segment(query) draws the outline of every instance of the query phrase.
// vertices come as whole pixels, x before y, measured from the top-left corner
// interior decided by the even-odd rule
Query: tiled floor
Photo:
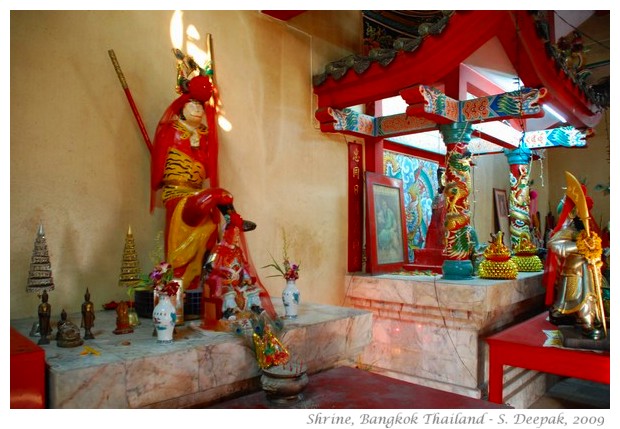
[[[567,378],[559,381],[548,390],[547,394],[530,406],[530,409],[610,409],[610,387],[609,385],[571,378]]]

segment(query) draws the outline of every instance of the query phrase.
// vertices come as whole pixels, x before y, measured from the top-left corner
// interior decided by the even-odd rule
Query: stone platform
[[[131,334],[114,335],[116,312],[100,311],[96,313],[95,326],[92,331],[96,339],[85,341],[83,346],[72,348],[61,348],[53,341],[43,347],[48,368],[49,408],[181,408],[214,403],[233,395],[259,390],[259,370],[252,352],[243,340],[233,334],[200,329],[200,321],[189,321],[177,329],[173,344],[157,344],[151,319],[141,319],[141,324]],[[359,309],[313,304],[301,304],[298,319],[284,321],[285,328],[280,338],[295,358],[302,359],[307,366],[309,374],[356,361],[363,350],[370,343],[372,328],[372,313]],[[27,338],[35,318],[11,320],[11,326]],[[81,318],[80,314],[69,314],[68,319],[79,326]],[[273,299],[277,314],[284,314],[281,302]],[[85,345],[97,351],[98,355],[85,353]],[[59,318],[54,309],[53,327]],[[36,344],[38,338],[30,337]]]
[[[373,372],[446,391],[476,398],[485,398],[487,394],[488,374],[488,348],[484,340],[485,337],[543,311],[544,292],[541,273],[520,273],[516,280],[495,280],[475,278],[466,281],[445,280],[439,275],[350,275],[345,278],[346,305],[354,308],[373,312],[373,341],[361,356],[361,366]],[[548,385],[543,374],[506,367],[505,400],[516,408],[525,408],[542,395]]]

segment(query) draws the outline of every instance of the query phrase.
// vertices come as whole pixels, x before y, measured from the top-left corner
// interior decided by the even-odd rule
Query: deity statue
[[[90,300],[90,294],[88,288],[84,296],[85,301],[82,305],[81,310],[82,314],[81,327],[85,329],[84,339],[95,339],[91,331],[91,330],[94,325],[95,315],[94,308],[94,304]]]
[[[220,240],[220,224],[224,224],[224,231],[234,230],[235,245],[243,253],[241,266],[254,278],[249,284],[247,278],[235,286],[236,300],[247,299],[240,290],[245,287],[247,298],[252,297],[251,291],[256,283],[256,276],[249,261],[243,233],[255,229],[256,225],[252,222],[242,219],[235,209],[232,194],[218,185],[217,157],[218,149],[215,109],[210,103],[213,96],[213,88],[208,70],[199,67],[193,59],[176,50],[175,54],[179,62],[177,81],[177,91],[180,95],[165,111],[156,129],[151,160],[151,187],[153,208],[156,194],[161,190],[161,200],[166,211],[165,244],[166,261],[172,265],[175,278],[184,290],[191,290],[200,287],[207,274],[205,267],[208,261],[214,259],[214,249]],[[210,291],[206,286],[202,293],[212,304],[224,296],[225,290]],[[221,305],[215,304],[216,308],[207,303],[206,319],[214,320],[222,310]],[[227,303],[229,316],[238,309]],[[269,298],[267,292],[261,290],[260,295]],[[241,312],[245,310],[242,306],[236,305]],[[177,314],[181,317],[177,304]],[[234,270],[238,267],[228,267]]]
[[[595,340],[603,339],[607,336],[602,296],[602,282],[601,265],[602,245],[598,227],[591,216],[592,199],[587,196],[585,186],[581,185],[569,172],[565,172],[568,188],[561,204],[561,211],[556,228],[550,234],[544,281],[547,288],[546,304],[550,305],[549,312],[549,320],[556,325],[575,325],[580,327],[583,336]]]
[[[67,314],[64,308],[61,312],[60,320],[57,323],[57,327],[56,340],[57,342],[60,338],[61,332],[61,328],[63,324],[67,321]]]
[[[224,230],[223,237],[214,248],[206,265],[208,275],[207,284],[209,293],[205,297],[206,306],[212,310],[206,312],[203,326],[216,329],[227,330],[233,320],[237,326],[244,323],[249,324],[251,318],[264,313],[273,319],[277,316],[274,309],[267,291],[261,283],[253,267],[248,258],[247,247],[242,235],[242,219],[236,215],[232,215]]]
[[[217,140],[213,136],[216,132],[215,121],[205,115],[205,108],[212,96],[213,90],[209,77],[201,74],[190,79],[185,79],[180,91],[181,95],[170,105],[163,115],[156,130],[151,162],[151,173],[152,207],[154,206],[156,193],[161,190],[161,199],[166,211],[165,244],[166,259],[173,267],[176,279],[180,279],[183,289],[194,289],[199,287],[203,266],[210,250],[214,247],[218,239],[218,225],[222,215],[226,217],[236,213],[233,204],[233,197],[229,192],[217,186]],[[243,221],[244,232],[252,230],[257,226],[250,221]]]
[[[73,323],[67,319],[67,312],[63,309],[61,316],[61,320],[58,324],[57,343],[59,347],[67,348],[76,347],[82,345],[84,341],[81,337],[80,333],[80,329]]]
[[[437,179],[438,187],[437,192],[432,203],[432,209],[431,222],[428,229],[426,240],[425,247],[432,248],[443,249],[445,245],[445,225],[444,227],[445,215],[444,211],[445,203],[445,197],[444,193],[445,185],[445,175],[444,177],[445,168],[441,167],[438,167],[437,172]]]
[[[39,328],[40,334],[40,338],[37,344],[42,345],[49,344],[49,336],[51,333],[51,326],[50,322],[51,312],[51,306],[48,302],[48,294],[46,290],[44,290],[41,297],[42,301],[38,308]]]
[[[123,334],[130,333],[134,332],[133,328],[130,322],[128,305],[126,301],[121,301],[116,309],[117,316],[116,321],[116,327],[113,331],[114,334]]]

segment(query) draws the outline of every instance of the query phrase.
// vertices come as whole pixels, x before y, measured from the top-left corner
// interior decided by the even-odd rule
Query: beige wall
[[[564,194],[563,188],[566,184],[564,172],[569,171],[579,180],[586,183],[588,195],[592,197],[594,205],[592,215],[601,228],[609,227],[610,217],[610,194],[606,195],[602,192],[594,189],[597,184],[610,186],[610,144],[609,111],[607,110],[595,130],[595,134],[587,140],[587,147],[580,149],[555,148],[549,151],[549,169],[553,172],[549,177],[551,191],[550,196],[551,208],[557,221],[557,205]]]
[[[79,311],[87,286],[97,306],[109,301],[127,299],[124,290],[117,285],[126,230],[131,224],[144,273],[151,268],[150,252],[157,246],[156,237],[164,225],[162,209],[149,213],[149,156],[109,58],[108,49],[114,49],[151,138],[160,116],[174,97],[175,66],[169,32],[173,11],[12,11],[11,16],[11,91],[10,310],[11,318],[34,317],[39,300],[26,292],[28,271],[38,224],[44,224],[56,287],[50,298],[54,313]],[[304,301],[339,305],[343,303],[347,248],[346,145],[343,136],[321,134],[315,121],[311,77],[327,63],[359,50],[361,19],[358,11],[308,11],[285,24],[255,11],[196,11],[183,13],[184,25],[194,24],[201,36],[212,33],[216,75],[224,114],[233,126],[231,132],[220,131],[220,184],[233,193],[239,213],[258,224],[258,228],[247,235],[252,259],[258,268],[270,262],[268,253],[281,254],[281,228],[286,229],[290,244],[289,254],[303,264],[299,284]],[[505,155],[476,157],[472,210],[480,241],[488,241],[493,218],[492,188],[510,189]],[[271,295],[278,298],[284,286],[282,279],[267,278],[268,271],[258,270]],[[532,175],[538,177],[535,162]]]
[[[155,237],[164,227],[163,209],[149,214],[149,156],[109,58],[108,49],[114,49],[151,138],[161,114],[176,95],[174,91],[176,73],[169,31],[173,11],[12,11],[11,16],[11,188],[10,258],[11,318],[36,316],[37,296],[26,293],[28,271],[39,221],[44,225],[56,288],[49,298],[55,312],[79,310],[87,286],[97,306],[109,301],[127,299],[124,290],[117,286],[126,231],[132,227],[144,273],[150,269],[149,253],[156,245]],[[299,285],[305,300],[341,304],[343,275],[346,270],[346,147],[341,136],[324,135],[315,124],[311,81],[312,71],[359,48],[359,32],[344,29],[359,29],[359,12],[310,12],[298,19],[300,30],[255,11],[196,11],[183,14],[184,25],[194,24],[201,36],[212,33],[215,67],[224,113],[234,128],[227,133],[220,130],[220,183],[235,195],[237,209],[259,227],[248,235],[252,259],[258,268],[270,262],[268,253],[281,254],[281,228],[285,228],[291,242],[290,254],[303,263]],[[271,294],[278,297],[285,284],[281,279],[263,278]],[[334,19],[351,25],[334,25]]]

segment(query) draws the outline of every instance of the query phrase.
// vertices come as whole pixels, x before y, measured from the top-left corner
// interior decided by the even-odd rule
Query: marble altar
[[[371,345],[363,351],[358,365],[374,372],[434,388],[476,398],[486,398],[488,381],[488,348],[483,338],[544,310],[544,290],[541,273],[519,273],[516,280],[471,279],[467,281],[442,279],[441,275],[414,275],[388,274],[376,276],[362,275],[348,275],[345,280],[345,304],[353,308],[367,310],[373,312],[373,337]],[[546,375],[507,367],[505,371],[505,401],[516,408],[526,408],[545,392],[547,385]]]
[[[143,318],[132,334],[114,335],[116,313],[112,311],[98,311],[92,332],[95,338],[76,348],[61,348],[53,341],[43,347],[48,368],[49,408],[181,408],[214,403],[235,394],[248,393],[259,389],[259,370],[252,353],[241,338],[229,333],[207,331],[200,328],[200,321],[186,321],[185,325],[176,328],[175,341],[170,344],[158,344],[153,334],[152,320]],[[316,304],[301,304],[298,319],[284,321],[285,328],[280,337],[293,356],[303,359],[310,374],[335,366],[354,363],[370,341],[372,329],[372,313],[364,310]],[[35,318],[12,320],[10,325],[26,337],[29,333]],[[274,305],[278,314],[284,314],[282,304],[274,299]],[[69,314],[69,320],[79,320],[80,314]],[[87,346],[99,354],[88,353]],[[53,315],[53,327],[59,316]]]

